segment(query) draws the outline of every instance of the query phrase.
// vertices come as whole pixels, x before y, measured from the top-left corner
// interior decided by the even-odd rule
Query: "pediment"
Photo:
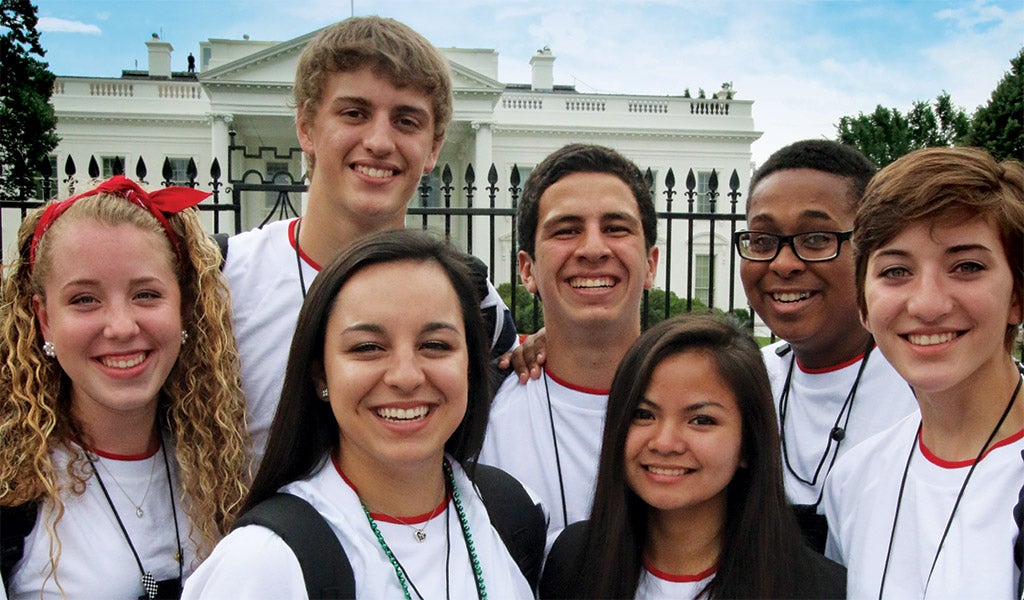
[[[299,56],[305,46],[320,30],[317,30],[291,40],[258,51],[199,74],[199,80],[204,84],[212,86],[227,85],[236,86],[257,85],[261,86],[272,85],[291,86],[294,81],[294,75]],[[469,93],[500,94],[504,89],[504,85],[498,81],[449,58],[454,90],[461,93]]]
[[[202,83],[209,85],[277,84],[291,87],[294,81],[295,71],[299,56],[307,43],[320,30],[318,30],[253,53],[200,74],[199,78]]]
[[[453,84],[453,89],[458,92],[464,92],[485,93],[490,92],[498,94],[504,91],[505,86],[500,82],[456,62],[449,60]]]

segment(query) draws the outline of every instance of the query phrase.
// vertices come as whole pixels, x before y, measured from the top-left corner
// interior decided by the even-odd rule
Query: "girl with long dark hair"
[[[685,316],[661,322],[642,335],[621,361],[611,387],[594,503],[590,520],[570,526],[557,538],[546,564],[540,591],[541,598],[746,598],[843,597],[845,590],[845,570],[805,547],[783,491],[778,431],[769,384],[759,350],[751,337],[726,320],[710,316]]]

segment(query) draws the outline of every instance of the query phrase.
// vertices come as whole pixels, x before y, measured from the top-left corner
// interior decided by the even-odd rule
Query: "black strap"
[[[491,358],[496,359],[512,349],[517,337],[514,320],[509,310],[505,306],[499,313],[498,306],[491,306],[481,310],[486,332],[491,343]],[[468,269],[474,287],[478,295],[478,301],[482,302],[489,295],[489,271],[487,265],[476,256],[463,252],[462,257]]]
[[[0,506],[0,577],[6,587],[10,585],[11,580],[10,576],[14,567],[23,556],[25,539],[35,526],[39,504],[30,502],[15,506]]]
[[[1018,502],[1013,510],[1014,519],[1017,526],[1018,532],[1014,547],[1014,560],[1020,574],[1017,587],[1017,597],[1024,600],[1024,485],[1022,485],[1019,493]],[[1024,459],[1024,450],[1020,454],[1023,461]]]
[[[223,233],[214,233],[211,237],[219,246],[221,253],[220,269],[223,270],[228,254],[228,239],[231,234]]]
[[[355,598],[355,584],[353,571],[343,547],[325,519],[305,500],[290,494],[278,493],[261,502],[241,516],[234,525],[233,529],[248,525],[259,525],[274,531],[294,552],[300,564],[309,598]],[[537,589],[546,537],[546,524],[542,509],[533,500],[519,481],[496,467],[477,464],[474,482],[479,491],[492,524],[532,588]]]
[[[477,464],[475,468],[474,482],[479,491],[491,522],[530,585],[535,591],[538,584],[546,539],[546,524],[543,510],[533,500],[519,481],[499,468],[487,465]]]
[[[301,567],[309,598],[355,598],[355,585],[354,574],[344,549],[329,525],[316,509],[303,499],[287,493],[277,493],[261,502],[241,516],[234,525],[233,529],[248,525],[260,525],[273,531],[282,538],[295,554]]]

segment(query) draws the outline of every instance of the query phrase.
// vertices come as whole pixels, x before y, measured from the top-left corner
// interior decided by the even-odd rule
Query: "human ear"
[[[325,393],[329,388],[324,367],[322,362],[318,361],[313,365],[312,372],[312,377],[317,398],[325,402],[329,402],[329,395]]]
[[[301,106],[296,110],[296,134],[303,152],[310,156],[315,156],[315,147],[313,137],[312,124],[309,123],[304,115]]]
[[[47,312],[44,299],[38,294],[34,294],[32,300],[33,306],[33,310],[37,319],[43,339],[47,341],[50,337],[50,331]]]
[[[652,246],[648,253],[647,264],[648,269],[645,278],[644,289],[648,290],[652,289],[657,270],[657,266],[659,257],[659,250],[657,246]]]
[[[532,259],[526,251],[519,251],[518,256],[519,270],[520,276],[524,286],[530,294],[537,294],[537,286],[534,271],[534,264]]]
[[[424,174],[430,173],[436,165],[440,150],[446,138],[442,137],[442,138],[433,140],[430,154],[427,157],[423,170]]]

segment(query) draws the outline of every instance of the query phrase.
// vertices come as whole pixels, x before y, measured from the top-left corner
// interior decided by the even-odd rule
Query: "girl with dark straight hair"
[[[753,339],[732,323],[716,317],[687,315],[661,322],[643,334],[622,359],[612,384],[591,519],[566,528],[552,547],[541,583],[540,597],[613,598],[747,598],[842,597],[845,593],[845,570],[805,547],[783,491],[778,431],[769,384],[759,349]]]

